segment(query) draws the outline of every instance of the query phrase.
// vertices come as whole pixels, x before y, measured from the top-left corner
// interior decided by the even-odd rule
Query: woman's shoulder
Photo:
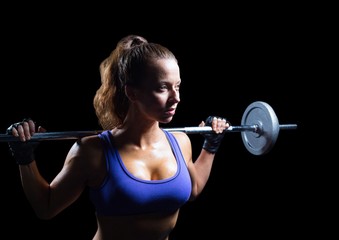
[[[102,145],[101,140],[98,134],[96,135],[92,135],[84,137],[78,139],[77,144],[85,151],[92,151],[103,148],[102,147]]]
[[[101,141],[98,135],[90,135],[92,136],[87,136],[77,139],[74,143],[71,149],[69,154],[70,154],[87,158],[88,157],[92,157],[102,152],[102,146]]]
[[[192,158],[192,148],[190,139],[186,133],[182,132],[171,132],[177,141],[180,149],[183,155],[186,162],[187,164]]]
[[[185,144],[190,143],[190,139],[186,133],[178,131],[174,131],[170,133],[172,133],[172,134],[176,139],[179,143],[181,143]]]
[[[174,136],[177,141],[179,145],[182,150],[189,149],[191,149],[191,143],[190,139],[186,133],[182,132],[178,132],[180,131],[176,132],[171,132],[173,136]]]
[[[104,176],[105,168],[104,156],[102,144],[100,139],[98,135],[93,135],[80,138],[74,143],[69,152],[66,158],[65,166],[69,167],[69,171],[77,172],[77,176],[84,176],[84,178],[87,178],[87,184],[91,186],[95,186],[102,181],[102,176]]]

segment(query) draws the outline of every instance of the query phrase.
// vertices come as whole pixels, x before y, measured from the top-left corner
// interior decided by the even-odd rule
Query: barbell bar
[[[272,107],[268,103],[261,101],[257,101],[252,103],[248,106],[243,114],[240,126],[231,126],[224,131],[229,132],[241,132],[241,136],[246,149],[251,153],[255,155],[262,155],[268,153],[274,146],[278,137],[280,130],[290,130],[297,129],[297,124],[280,124],[276,115]],[[102,130],[96,130],[92,131],[75,131],[53,132],[35,133],[32,137],[30,141],[61,140],[78,139],[87,136],[96,135],[102,132]],[[190,127],[168,128],[163,129],[170,132],[184,132],[188,134],[194,134],[209,133],[213,132],[211,126],[206,126],[202,127]],[[18,138],[7,134],[0,134],[0,142],[20,141]]]

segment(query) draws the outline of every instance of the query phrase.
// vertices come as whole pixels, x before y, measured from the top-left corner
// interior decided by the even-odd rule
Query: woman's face
[[[158,59],[148,63],[144,69],[144,76],[142,76],[141,86],[134,90],[134,92],[136,97],[134,102],[138,107],[140,114],[144,114],[146,118],[158,121],[162,123],[167,123],[171,121],[175,113],[177,106],[180,101],[179,92],[180,85],[181,83],[179,67],[175,59]]]

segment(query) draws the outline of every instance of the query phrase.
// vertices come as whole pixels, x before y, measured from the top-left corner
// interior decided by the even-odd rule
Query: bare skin
[[[166,136],[160,128],[159,123],[167,123],[171,121],[175,113],[175,109],[180,101],[179,94],[179,87],[181,82],[178,64],[172,59],[161,59],[150,62],[143,87],[137,89],[127,88],[126,92],[131,102],[131,106],[122,126],[112,129],[113,140],[122,160],[129,172],[140,179],[149,180],[165,179],[174,175],[177,169],[177,164]],[[29,201],[38,217],[44,219],[52,218],[76,201],[86,187],[97,187],[101,185],[107,173],[102,145],[98,136],[89,136],[78,140],[68,152],[62,169],[50,184],[41,176],[35,161],[27,165],[20,165],[19,169],[21,176],[23,189]],[[179,212],[179,208],[177,211],[166,215],[159,213],[134,216],[111,216],[107,217],[97,216],[97,222],[98,228],[93,240],[109,240],[113,239],[138,240],[168,240],[171,232],[175,226]],[[191,177],[192,185],[191,200],[195,199],[201,192],[206,184],[210,174],[215,154],[211,154],[203,149],[196,160],[192,161],[192,148],[190,140],[184,132],[173,133],[179,143]],[[29,140],[35,131],[35,125],[33,121],[29,121],[13,130],[13,135],[18,137],[23,141]],[[212,128],[217,132],[221,132],[230,125],[222,119],[215,119],[212,124]],[[37,131],[45,131],[40,127]]]
[[[144,215],[129,217],[121,217],[117,218],[111,217],[108,218],[104,217],[98,217],[98,230],[93,240],[108,239],[120,239],[133,240],[137,239],[144,240],[168,240],[170,232],[172,231],[175,226],[178,216],[178,211],[173,214],[166,216],[158,215]]]

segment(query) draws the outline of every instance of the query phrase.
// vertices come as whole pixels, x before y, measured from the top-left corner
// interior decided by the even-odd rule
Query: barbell
[[[268,103],[261,101],[255,101],[249,105],[245,110],[242,117],[240,126],[231,126],[224,131],[229,132],[241,132],[242,141],[249,152],[254,155],[262,155],[268,153],[274,146],[278,137],[280,130],[291,130],[297,128],[297,124],[279,124],[278,118],[273,109]],[[54,132],[35,133],[32,137],[30,141],[59,140],[76,139],[87,136],[99,134],[103,130],[95,130],[93,131],[76,131]],[[199,134],[212,132],[212,129],[209,125],[204,127],[192,127],[170,128],[164,128],[164,130],[171,132],[175,132],[177,131],[184,132],[188,134]],[[20,141],[18,138],[7,134],[0,134],[0,142]]]

